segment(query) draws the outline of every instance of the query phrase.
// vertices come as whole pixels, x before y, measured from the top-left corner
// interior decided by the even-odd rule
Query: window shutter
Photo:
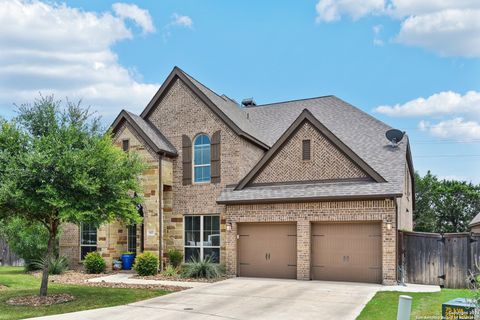
[[[214,183],[220,183],[221,179],[220,177],[221,173],[221,136],[220,131],[216,131],[212,136],[211,143],[211,182]]]
[[[183,172],[183,185],[188,185],[192,184],[192,145],[191,141],[189,137],[185,135],[182,135],[182,150]]]
[[[305,160],[310,160],[311,158],[311,149],[310,140],[303,140],[302,143],[302,159]]]

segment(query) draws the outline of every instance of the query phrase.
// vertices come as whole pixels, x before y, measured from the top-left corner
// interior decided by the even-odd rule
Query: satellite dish
[[[403,132],[397,129],[391,129],[386,132],[386,137],[390,142],[392,146],[393,147],[397,147],[399,142],[402,140],[405,134],[405,132]]]

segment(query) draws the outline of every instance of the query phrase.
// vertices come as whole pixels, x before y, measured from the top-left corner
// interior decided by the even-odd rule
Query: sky
[[[60,100],[81,101],[100,115],[107,127],[122,109],[140,113],[174,67],[179,67],[218,93],[223,93],[238,101],[251,96],[259,104],[327,95],[335,95],[394,127],[407,132],[411,143],[415,170],[422,174],[430,170],[440,178],[465,180],[480,184],[480,0],[379,0],[245,1],[171,0],[119,2],[115,1],[36,1],[0,0],[0,116],[9,119],[15,116],[15,105],[31,102],[40,95],[53,95]]]

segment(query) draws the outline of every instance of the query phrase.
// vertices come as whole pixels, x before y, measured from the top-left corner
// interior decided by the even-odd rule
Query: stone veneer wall
[[[396,201],[387,200],[380,200],[320,202],[297,203],[245,205],[226,205],[226,222],[232,224],[232,230],[227,233],[226,245],[227,257],[227,270],[229,274],[235,275],[237,271],[237,223],[248,222],[297,222],[297,279],[304,280],[310,280],[311,223],[323,221],[327,222],[372,221],[378,221],[382,222],[383,259],[382,263],[383,281],[387,285],[396,284]],[[392,228],[388,230],[386,224],[391,222]]]
[[[164,193],[164,253],[173,248],[183,251],[183,215],[219,214],[221,218],[221,237],[220,241],[221,247],[221,262],[225,264],[225,229],[224,206],[215,203],[221,191],[226,185],[235,184],[256,164],[265,152],[238,136],[195,95],[181,80],[177,79],[149,116],[148,120],[159,128],[162,133],[175,147],[179,154],[177,158],[171,159],[172,170],[173,174],[172,189]],[[221,130],[221,182],[217,184],[207,183],[187,185],[182,185],[182,135],[187,135],[192,141],[200,133],[206,133],[211,137],[217,130]]]
[[[368,178],[368,176],[362,169],[346,156],[309,122],[305,122],[281,148],[253,180],[252,184],[305,181],[358,178]],[[311,148],[311,160],[302,160],[302,140],[310,140]]]

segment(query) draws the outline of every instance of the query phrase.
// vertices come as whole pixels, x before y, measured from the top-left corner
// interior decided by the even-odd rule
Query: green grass
[[[363,310],[357,320],[383,320],[396,319],[397,312],[398,300],[400,295],[407,295],[413,297],[411,319],[418,319],[424,317],[435,319],[440,319],[442,304],[443,303],[456,298],[471,297],[472,295],[471,291],[467,289],[442,289],[441,292],[433,293],[418,293],[396,292],[378,292],[369,302]]]
[[[0,320],[18,319],[71,312],[83,310],[121,305],[151,298],[169,293],[168,291],[160,290],[106,288],[81,286],[75,285],[49,284],[49,294],[58,293],[68,293],[73,295],[76,299],[70,302],[49,306],[42,307],[12,306],[5,303],[9,298],[19,296],[38,294],[40,286],[40,279],[24,273],[22,268],[14,267],[0,267],[0,284],[9,287],[5,290],[0,290]]]

